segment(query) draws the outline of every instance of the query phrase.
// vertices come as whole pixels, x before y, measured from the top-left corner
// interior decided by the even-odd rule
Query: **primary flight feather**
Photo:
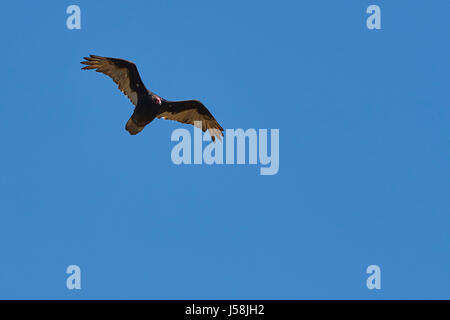
[[[141,79],[135,64],[129,61],[121,59],[91,55],[88,57],[84,57],[85,61],[80,62],[86,66],[81,69],[85,70],[94,69],[111,77],[121,91],[128,97],[135,107],[134,112],[126,124],[125,128],[130,134],[134,135],[143,130],[145,126],[155,118],[159,118],[171,120],[175,120],[182,123],[193,124],[201,122],[201,129],[204,131],[208,130],[214,142],[216,137],[220,140],[223,136],[223,129],[205,106],[201,102],[196,100],[176,101],[169,101],[164,99],[147,89]]]

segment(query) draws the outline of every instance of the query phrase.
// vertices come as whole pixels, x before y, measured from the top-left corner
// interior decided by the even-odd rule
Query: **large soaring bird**
[[[216,137],[221,139],[223,135],[223,129],[205,106],[201,102],[196,100],[176,101],[169,101],[164,99],[147,89],[141,79],[136,66],[134,63],[121,59],[90,55],[90,57],[85,57],[81,64],[87,65],[82,70],[94,69],[98,72],[101,72],[112,78],[119,88],[130,100],[135,106],[134,112],[126,124],[126,129],[132,136],[143,130],[146,125],[152,121],[155,117],[164,119],[175,120],[179,122],[196,125],[204,131],[208,130],[214,142]]]

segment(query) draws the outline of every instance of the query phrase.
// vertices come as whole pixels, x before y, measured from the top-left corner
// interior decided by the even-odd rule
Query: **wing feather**
[[[165,101],[161,113],[157,115],[157,118],[161,118],[169,120],[174,120],[183,123],[195,125],[197,126],[197,122],[203,122],[198,127],[204,131],[208,130],[214,142],[216,137],[220,140],[222,139],[223,135],[222,131],[224,130],[204,105],[200,101],[194,100],[188,100],[186,101]]]
[[[113,81],[117,84],[120,91],[124,93],[135,106],[137,106],[140,94],[147,94],[147,90],[140,77],[139,73],[135,64],[129,61],[121,59],[97,56],[95,55],[91,55],[88,57],[84,57],[85,61],[82,61],[81,64],[87,65],[81,69],[86,70],[94,69],[95,71],[103,73],[112,78]]]

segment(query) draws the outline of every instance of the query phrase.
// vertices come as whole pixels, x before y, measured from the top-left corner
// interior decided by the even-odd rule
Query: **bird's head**
[[[161,105],[162,103],[162,101],[160,97],[156,95],[152,95],[152,99],[155,104]]]

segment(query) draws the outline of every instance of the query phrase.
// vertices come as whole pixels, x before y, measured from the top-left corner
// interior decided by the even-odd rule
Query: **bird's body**
[[[129,133],[133,135],[138,133],[148,124],[161,112],[161,107],[163,106],[153,101],[152,97],[150,92],[149,95],[141,97],[138,101],[138,103],[131,117],[128,121],[126,125],[126,129]]]
[[[94,69],[111,77],[118,87],[130,100],[135,105],[135,109],[132,115],[126,124],[125,128],[130,134],[135,135],[144,129],[144,127],[156,118],[167,119],[200,126],[203,131],[208,130],[214,142],[216,137],[220,139],[223,135],[223,129],[218,123],[209,111],[201,102],[196,100],[176,101],[168,101],[155,94],[146,88],[142,81],[135,65],[131,62],[122,59],[102,57],[91,55],[80,63],[87,65],[81,69],[85,70]]]

